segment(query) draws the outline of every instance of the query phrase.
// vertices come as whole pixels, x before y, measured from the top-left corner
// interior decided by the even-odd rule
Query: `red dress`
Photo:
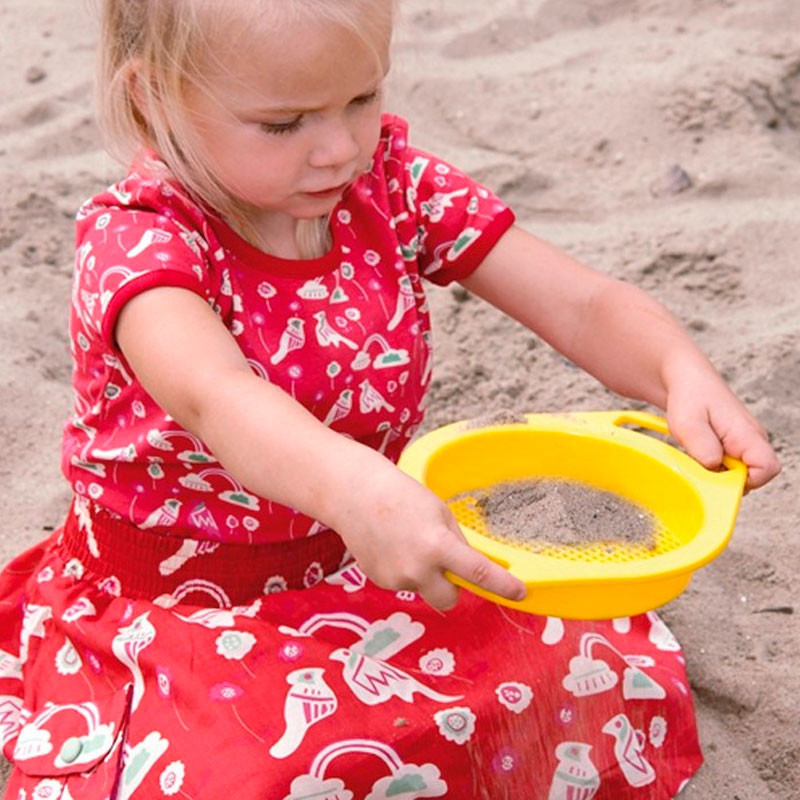
[[[71,326],[74,360],[75,413],[65,427],[63,466],[76,494],[64,528],[10,564],[0,578],[0,742],[13,764],[7,798],[216,798],[231,791],[248,800],[409,800],[422,797],[568,799],[672,798],[701,762],[684,664],[677,644],[656,615],[588,624],[541,618],[504,609],[463,591],[457,608],[442,615],[411,593],[384,591],[367,581],[335,532],[296,511],[255,495],[223,469],[206,447],[160,409],[135,378],[112,338],[117,313],[132,296],[156,285],[182,286],[205,298],[230,330],[256,373],[286,390],[324,423],[396,459],[422,419],[431,370],[431,335],[423,278],[443,284],[470,274],[514,219],[497,197],[446,163],[409,146],[404,121],[388,116],[370,170],[354,184],[331,215],[332,249],[319,260],[289,261],[260,253],[186,196],[156,160],[144,158],[126,180],[86,203],[79,214]]]

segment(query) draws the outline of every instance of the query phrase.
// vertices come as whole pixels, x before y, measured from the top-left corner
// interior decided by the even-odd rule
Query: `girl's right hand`
[[[447,570],[484,589],[512,600],[522,600],[526,593],[525,585],[506,570],[470,546],[466,541],[453,514],[445,503],[425,487],[387,461],[377,469],[362,472],[355,490],[351,487],[344,502],[340,499],[332,526],[340,534],[363,571],[377,585],[390,590],[410,590],[418,593],[434,608],[445,610],[452,608],[458,600],[458,588],[442,574]]]

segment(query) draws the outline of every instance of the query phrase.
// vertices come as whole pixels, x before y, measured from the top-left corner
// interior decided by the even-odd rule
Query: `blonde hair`
[[[305,18],[339,25],[355,34],[377,58],[388,46],[395,0],[385,0],[390,22],[374,12],[378,0],[246,0],[248,19],[242,19],[241,5],[227,0],[102,0],[98,72],[96,83],[98,116],[108,152],[126,165],[143,145],[155,151],[168,167],[172,176],[193,196],[221,216],[248,241],[267,250],[269,246],[247,220],[242,205],[226,191],[193,144],[195,139],[190,121],[183,110],[187,85],[203,86],[203,67],[218,38],[219,31],[236,24],[245,35],[277,33],[282,22]],[[330,247],[328,218],[297,221],[297,245],[302,258],[311,258],[323,255]],[[136,69],[135,98],[131,70]],[[276,35],[277,46],[286,46]]]

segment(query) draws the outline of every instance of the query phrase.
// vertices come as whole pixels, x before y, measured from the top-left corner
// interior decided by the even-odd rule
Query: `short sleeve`
[[[421,275],[435,284],[444,285],[466,277],[477,268],[499,239],[513,225],[515,218],[512,210],[491,191],[453,166],[431,154],[409,145],[406,122],[400,118],[387,115],[384,121],[384,160],[389,191],[395,205],[397,232],[405,259],[415,258]]]
[[[118,350],[114,337],[115,325],[120,311],[131,298],[149,289],[162,286],[186,288],[211,302],[212,294],[209,273],[203,249],[205,243],[201,236],[178,222],[174,217],[156,210],[95,204],[80,214],[76,231],[76,259],[73,298],[73,311],[87,334],[99,336],[112,351]]]

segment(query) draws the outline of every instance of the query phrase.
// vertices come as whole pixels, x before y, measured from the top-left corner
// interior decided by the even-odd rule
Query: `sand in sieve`
[[[490,533],[498,538],[524,545],[528,549],[541,550],[553,545],[574,546],[602,543],[655,548],[656,521],[651,512],[617,495],[577,481],[544,478],[495,484],[491,488],[475,490],[452,498],[450,502],[467,497],[474,498],[474,506],[483,516]]]
[[[467,420],[464,424],[464,429],[468,430],[502,425],[527,424],[527,418],[525,414],[517,412],[502,409],[488,413],[473,419]]]

